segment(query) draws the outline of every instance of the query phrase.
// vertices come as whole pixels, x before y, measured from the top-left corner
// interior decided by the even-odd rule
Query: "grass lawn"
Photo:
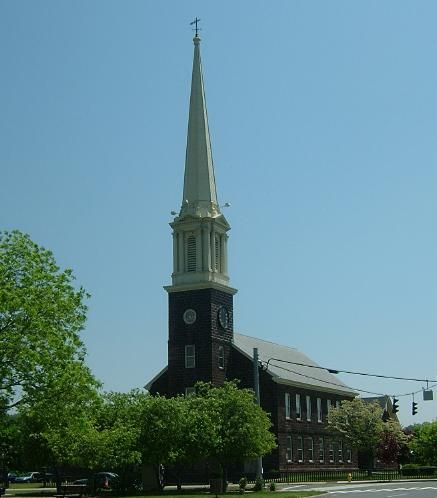
[[[247,492],[243,495],[241,495],[237,492],[230,491],[225,494],[219,494],[218,496],[221,498],[234,498],[244,496],[247,496],[247,498],[269,498],[267,497],[273,498],[274,495],[279,494],[280,498],[301,498],[320,495],[324,493],[316,491],[277,492],[279,491],[272,492],[268,491],[260,492]],[[181,498],[181,494],[173,493],[164,493],[156,496],[147,495],[147,498]],[[185,498],[199,498],[199,496],[208,496],[215,497],[215,494],[207,492],[196,494],[189,495],[185,494],[182,495]],[[127,497],[130,498],[140,498],[138,497]]]
[[[157,495],[146,494],[122,498],[141,498],[141,496],[145,496],[148,498],[200,498],[215,497],[215,494],[211,494],[209,491],[203,490],[195,494],[188,494],[186,491],[181,493],[165,491],[161,494]],[[30,489],[26,491],[22,486],[10,489],[15,496],[28,497],[39,497],[44,496],[46,497],[53,496],[53,491],[48,490],[44,491],[43,488],[37,491],[33,490],[33,494]],[[301,498],[320,495],[324,493],[313,491],[297,491],[295,492],[280,492],[280,498]],[[273,495],[278,494],[278,491],[272,492],[268,491],[260,492],[251,492],[249,491],[244,494],[249,498],[273,498]],[[236,491],[231,491],[225,494],[219,494],[219,498],[235,498],[243,496]]]
[[[313,491],[277,492],[279,491],[272,492],[267,490],[259,492],[246,491],[244,495],[240,495],[238,491],[234,490],[230,490],[225,494],[221,493],[217,496],[221,498],[274,498],[274,494],[278,498],[301,498],[320,495],[323,492]],[[16,497],[37,498],[48,498],[54,495],[53,489],[44,489],[41,483],[11,483],[8,492]],[[147,493],[140,495],[122,498],[141,498],[142,495],[148,498],[215,498],[215,494],[209,492],[209,487],[205,487],[193,492],[193,489],[184,489],[179,493],[173,490],[164,490],[161,494],[155,495]],[[113,498],[111,494],[106,498]]]

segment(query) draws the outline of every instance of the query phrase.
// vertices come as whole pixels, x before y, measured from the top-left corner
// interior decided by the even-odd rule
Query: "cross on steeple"
[[[199,21],[200,23],[200,19],[196,17],[193,21],[193,22],[190,23],[190,25],[195,25],[195,36],[198,37],[198,32],[200,29],[198,26]]]

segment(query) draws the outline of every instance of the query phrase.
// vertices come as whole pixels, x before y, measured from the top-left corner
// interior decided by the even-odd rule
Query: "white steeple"
[[[230,228],[218,205],[204,88],[200,52],[200,39],[196,33],[194,40],[194,54],[189,114],[183,196],[182,205],[179,214],[170,225],[173,229],[173,262],[172,285],[165,289],[170,292],[211,287],[222,288],[233,294],[237,291],[228,286],[229,279],[227,267],[227,232]]]
[[[205,96],[200,51],[200,39],[197,35],[194,39],[194,54],[191,89],[186,154],[183,197],[180,215],[183,216],[189,214],[196,216],[216,216],[220,213],[217,198],[212,155]]]

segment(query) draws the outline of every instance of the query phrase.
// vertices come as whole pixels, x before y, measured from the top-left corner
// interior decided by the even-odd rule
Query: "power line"
[[[400,380],[409,381],[424,382],[429,383],[429,379],[423,379],[409,378],[376,374],[367,373],[330,368],[312,365],[274,358],[270,358],[267,362],[267,369],[270,361],[274,361],[312,368],[326,370],[330,373],[334,374],[343,373],[355,375],[376,377],[381,378]],[[278,367],[277,365],[274,366]]]
[[[300,376],[313,380],[338,387],[343,388],[343,390],[345,386],[337,383],[321,379],[305,374],[277,365],[273,365],[277,368],[294,374]],[[327,369],[319,366],[309,365],[270,358],[267,362],[263,361],[259,362],[264,364],[267,369],[271,360],[282,361],[286,363],[296,364],[302,366],[321,369],[330,371]],[[358,388],[347,386],[354,391],[379,396],[386,396],[386,393],[379,393],[366,390]],[[414,394],[418,394],[423,391],[421,389],[413,393],[411,392],[391,395],[394,397],[403,397],[410,396]],[[403,379],[395,377],[384,376],[380,376],[374,375],[378,377],[390,378],[394,378],[398,380],[413,380],[411,379]],[[426,388],[431,389],[437,387],[437,383],[432,385]],[[425,382],[429,382],[426,379]],[[372,374],[367,374],[370,376]]]

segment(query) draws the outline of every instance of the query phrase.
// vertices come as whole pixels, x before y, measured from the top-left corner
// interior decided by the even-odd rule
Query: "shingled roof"
[[[350,388],[327,370],[313,367],[319,367],[319,365],[297,349],[289,347],[241,334],[234,333],[234,347],[243,354],[248,357],[253,359],[253,349],[258,348],[259,359],[264,365],[268,365],[267,370],[271,375],[274,382],[291,385],[298,387],[340,394],[354,397],[357,393]],[[281,363],[272,359],[283,360]],[[309,366],[296,365],[298,364],[311,365]]]

